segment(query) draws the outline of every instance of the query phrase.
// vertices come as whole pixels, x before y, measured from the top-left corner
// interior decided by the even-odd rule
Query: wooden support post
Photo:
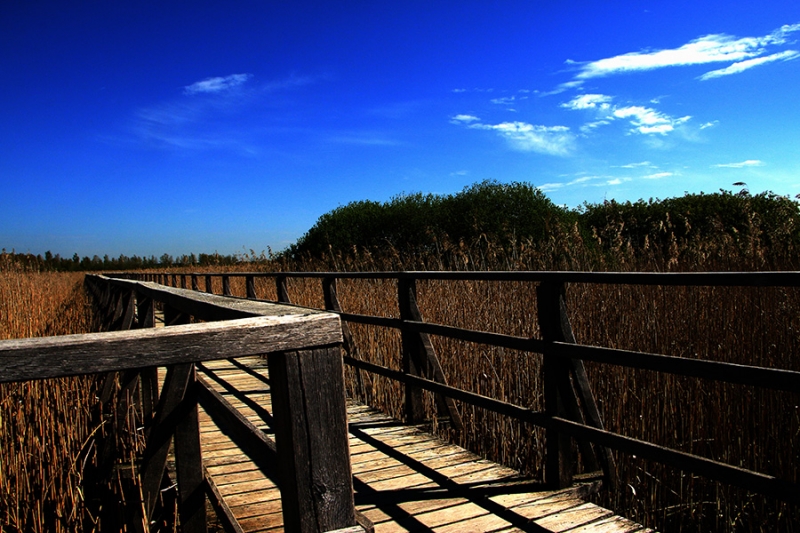
[[[226,275],[222,275],[223,295],[226,296],[232,296],[232,294],[230,282],[230,276]]]
[[[179,496],[179,509],[183,531],[200,532],[206,529],[204,480],[200,450],[196,395],[194,391],[195,370],[194,364],[186,363],[168,367],[162,394],[159,400],[152,429],[149,433],[142,464],[142,488],[147,516],[152,516],[158,502],[158,497],[164,474],[170,442],[174,433]],[[191,321],[189,316],[165,305],[164,311],[165,325],[187,324]]]
[[[171,277],[172,280],[171,285],[173,287],[178,287],[178,283],[177,276],[176,274],[172,274]]]
[[[198,277],[197,274],[192,273],[194,274],[191,274],[191,289],[195,291],[199,291]]]
[[[286,278],[286,276],[276,276],[276,290],[278,302],[283,303],[291,303],[288,293]]]
[[[341,346],[335,346],[284,353],[268,354],[280,483],[285,530],[291,533],[324,532],[356,526],[352,479],[350,464]]]
[[[424,349],[418,335],[403,328],[401,332],[402,354],[402,372],[415,376],[423,377],[423,369],[420,364],[420,352]],[[409,384],[405,384],[405,410],[406,422],[410,424],[424,423],[425,415],[422,389]],[[398,299],[400,316],[401,320],[413,320],[411,309],[411,301],[416,295],[416,285],[414,279],[400,278],[398,282]]]
[[[255,278],[251,275],[246,275],[246,297],[252,299],[256,299],[257,297],[255,289]]]
[[[185,274],[181,274],[180,277],[180,288],[185,289],[186,289],[186,276]]]
[[[323,280],[323,290],[325,306],[325,310],[341,313],[342,309],[338,299],[336,278],[332,277],[325,277]],[[347,322],[342,321],[343,347],[346,354],[353,358],[360,359],[357,349]],[[355,368],[355,373],[358,390],[358,394],[369,404],[369,398],[366,397],[367,391],[363,383],[362,369]],[[280,285],[278,290],[280,295]]]
[[[420,376],[447,385],[447,380],[429,335],[425,333],[402,331],[403,344],[404,370],[405,370],[406,345],[409,349],[410,361],[409,368],[416,368]],[[400,285],[401,319],[423,322],[423,318],[416,301],[416,285],[414,279],[410,280],[398,280],[403,283]],[[459,431],[463,429],[463,422],[453,399],[436,393],[435,397],[439,415],[449,417],[453,428]]]
[[[546,431],[546,451],[545,480],[553,488],[563,488],[571,485],[572,479],[573,462],[570,438],[549,427]],[[545,349],[543,365],[545,410],[549,416],[566,417],[566,409],[561,393],[571,387],[569,383],[569,363]],[[542,282],[537,289],[537,297],[538,319],[542,337],[545,341],[563,341],[562,316],[560,302],[563,296],[564,284]]]
[[[145,505],[146,514],[148,518],[152,516],[158,502],[158,498],[166,464],[170,443],[177,420],[182,414],[179,409],[194,368],[192,363],[172,365],[168,369],[163,390],[156,413],[155,421],[148,438],[142,464],[142,488]]]
[[[141,402],[142,412],[146,434],[149,433],[158,397],[158,367],[154,366],[142,369],[140,374],[141,390]],[[155,311],[154,300],[137,293],[137,320],[140,328],[151,328],[155,327]]]
[[[212,277],[211,275],[206,275],[205,278],[205,292],[211,294],[213,294],[213,290]]]
[[[178,507],[182,531],[186,533],[206,533],[206,517],[204,471],[202,461],[197,401],[197,397],[195,389],[196,373],[195,367],[191,364],[191,370],[188,378],[186,391],[178,409],[180,415],[175,427],[174,443],[176,466],[176,472],[179,496]]]

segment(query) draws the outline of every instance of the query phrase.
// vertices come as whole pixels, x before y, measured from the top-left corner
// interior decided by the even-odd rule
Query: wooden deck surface
[[[413,427],[407,427],[371,408],[351,402],[349,406],[350,444],[356,507],[375,524],[376,533],[415,531],[458,532],[500,532],[523,531],[623,533],[652,531],[582,499],[588,487],[557,491],[544,491],[540,484],[524,480],[513,470],[497,465]],[[203,460],[209,473],[243,530],[248,532],[279,531],[283,529],[279,491],[275,485],[201,410],[200,419]],[[199,374],[254,424],[268,433],[271,409],[266,359],[249,358],[237,360],[238,365],[227,361],[204,363]]]

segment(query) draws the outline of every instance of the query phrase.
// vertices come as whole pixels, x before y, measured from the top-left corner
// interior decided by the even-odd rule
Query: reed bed
[[[786,369],[799,370],[800,288],[648,287],[574,284],[567,287],[567,302],[572,329],[580,343]],[[797,482],[800,478],[800,395],[589,363],[587,369],[606,429]],[[576,231],[571,235],[557,235],[543,244],[518,243],[511,249],[497,249],[487,240],[468,245],[446,245],[434,254],[371,253],[358,250],[322,260],[266,266],[264,270],[359,271],[443,269],[473,270],[735,271],[797,269],[796,255],[774,255],[754,238],[741,243],[712,241],[674,242],[666,251],[636,248],[620,239],[601,255],[584,245]],[[630,518],[663,531],[794,531],[800,529],[800,510],[780,502],[628,455],[616,454],[621,489],[597,495],[597,501]],[[522,336],[538,337],[535,284],[512,282],[450,281],[419,281],[418,302],[426,321]],[[535,409],[543,409],[540,355],[434,337],[434,344],[450,385]],[[431,417],[434,430],[466,448],[543,480],[544,432],[498,415],[460,404],[466,430],[457,434]],[[382,280],[339,280],[338,293],[344,312],[393,317],[399,316],[396,283]],[[400,418],[403,407],[402,387],[392,380],[347,368],[349,393]],[[360,358],[393,368],[401,368],[399,332],[353,323],[352,330]],[[288,279],[289,295],[295,304],[323,307],[321,284],[318,279]],[[260,297],[275,299],[274,281],[260,278],[256,288]],[[435,413],[432,398],[427,395],[430,415]]]
[[[4,532],[60,532],[85,531],[86,517],[81,487],[84,445],[92,432],[90,408],[94,399],[90,377],[71,378],[0,384],[0,523]],[[0,339],[7,339],[89,332],[91,328],[91,314],[82,286],[83,275],[78,273],[58,273],[33,271],[14,263],[4,254],[0,259]]]
[[[800,288],[650,287],[574,284],[567,286],[567,307],[578,343],[800,371]],[[800,477],[800,395],[589,363],[586,369],[607,430],[798,482]],[[547,240],[536,243],[520,240],[501,248],[484,236],[472,243],[439,241],[434,251],[366,250],[355,248],[348,253],[333,253],[324,258],[283,260],[226,268],[241,271],[555,270],[614,271],[725,271],[798,270],[800,255],[791,247],[769,247],[756,231],[734,240],[729,235],[683,239],[670,235],[660,247],[625,240],[621,224],[587,238],[576,227],[563,231],[556,227]],[[615,453],[621,488],[597,495],[597,501],[623,515],[662,531],[705,531],[800,531],[800,510],[783,503],[638,458]],[[473,329],[532,337],[538,337],[535,283],[463,281],[420,281],[417,285],[419,306],[426,321]],[[543,408],[541,355],[433,337],[434,345],[450,385],[538,410]],[[541,430],[477,408],[459,404],[466,429],[458,434],[432,416],[432,428],[443,436],[489,458],[543,480],[544,436]],[[344,312],[391,317],[399,316],[396,283],[383,280],[339,280],[337,290]],[[398,418],[403,414],[403,389],[396,381],[347,368],[348,392]],[[392,368],[401,369],[401,345],[399,332],[372,326],[351,324],[359,358]],[[291,300],[298,305],[324,307],[320,279],[288,279],[287,287]],[[277,300],[274,279],[256,278],[256,293],[262,298]],[[244,278],[230,279],[235,295],[245,296]],[[430,415],[435,413],[433,398],[426,393]]]

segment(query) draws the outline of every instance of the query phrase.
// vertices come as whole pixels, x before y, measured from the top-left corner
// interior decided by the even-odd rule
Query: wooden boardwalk
[[[524,480],[514,470],[497,465],[413,427],[405,426],[371,408],[351,402],[348,407],[351,459],[357,510],[373,522],[377,533],[413,531],[460,532],[551,531],[622,533],[652,531],[588,502],[584,498],[590,487],[586,485],[559,491],[544,491],[540,484]],[[283,531],[279,490],[275,485],[201,409],[200,422],[203,461],[211,478],[244,532]],[[235,362],[217,361],[198,365],[199,375],[258,428],[270,433],[271,409],[266,359],[246,358]]]

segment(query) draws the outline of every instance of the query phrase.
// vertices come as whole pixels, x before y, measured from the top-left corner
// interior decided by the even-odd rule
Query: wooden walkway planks
[[[413,427],[408,427],[369,407],[350,402],[348,410],[356,508],[373,522],[377,533],[416,531],[452,532],[479,531],[507,532],[522,531],[629,533],[651,531],[588,502],[581,497],[588,488],[582,487],[558,491],[544,491],[540,484],[524,480],[514,470],[497,465]],[[204,464],[243,530],[248,532],[283,531],[279,491],[273,483],[201,409],[200,420]],[[206,362],[200,368],[200,375],[256,426],[270,434],[271,409],[266,359],[246,358],[233,363],[226,361]]]

